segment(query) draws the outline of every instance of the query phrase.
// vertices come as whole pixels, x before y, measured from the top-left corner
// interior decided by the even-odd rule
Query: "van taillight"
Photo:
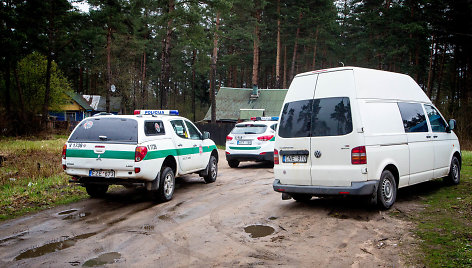
[[[351,154],[351,163],[354,164],[367,164],[366,150],[365,146],[360,146],[352,149]]]
[[[62,152],[62,159],[66,159],[67,144],[64,144]]]
[[[274,149],[274,164],[279,164],[279,154],[277,149]]]
[[[135,162],[139,162],[143,160],[144,159],[146,155],[148,150],[147,149],[145,146],[137,146],[135,152]]]
[[[226,136],[226,141],[230,141],[234,138],[233,137],[229,136]]]
[[[265,135],[267,136],[263,136],[257,137],[258,140],[263,141],[267,141],[271,140],[274,136],[275,135]]]

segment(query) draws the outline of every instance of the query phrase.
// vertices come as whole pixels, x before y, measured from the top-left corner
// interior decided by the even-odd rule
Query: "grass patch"
[[[47,140],[14,139],[12,138],[0,138],[0,157],[3,161],[0,165],[0,220],[10,219],[31,212],[53,207],[62,204],[73,202],[87,197],[84,188],[71,185],[68,182],[68,176],[63,172],[61,164],[61,157],[62,147],[65,142],[67,137],[63,136],[54,136]]]
[[[415,232],[421,241],[420,245],[421,253],[417,255],[418,262],[423,264],[427,267],[472,267],[472,194],[472,152],[468,151],[462,151],[462,158],[461,183],[456,186],[446,186],[440,187],[431,194],[423,196],[426,206],[425,210],[420,211],[412,218],[417,224]]]

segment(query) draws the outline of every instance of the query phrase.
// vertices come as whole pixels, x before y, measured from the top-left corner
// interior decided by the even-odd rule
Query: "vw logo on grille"
[[[320,158],[322,154],[321,151],[317,150],[314,152],[314,155],[316,158]]]

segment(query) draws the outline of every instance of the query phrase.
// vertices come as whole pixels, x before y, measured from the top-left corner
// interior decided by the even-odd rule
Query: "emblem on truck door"
[[[316,158],[320,158],[322,154],[321,151],[317,150],[314,152],[314,155]]]

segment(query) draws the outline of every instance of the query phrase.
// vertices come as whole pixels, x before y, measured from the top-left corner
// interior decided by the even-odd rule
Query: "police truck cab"
[[[89,117],[80,122],[70,136],[63,148],[62,157],[62,163],[64,171],[73,178],[69,181],[84,186],[91,197],[101,197],[107,192],[109,185],[144,186],[150,191],[154,192],[158,200],[167,201],[172,198],[175,187],[175,177],[191,173],[197,173],[204,178],[206,184],[216,181],[218,157],[217,149],[208,132],[201,133],[195,125],[187,119],[178,115],[178,110],[136,110],[133,115],[102,115]]]

